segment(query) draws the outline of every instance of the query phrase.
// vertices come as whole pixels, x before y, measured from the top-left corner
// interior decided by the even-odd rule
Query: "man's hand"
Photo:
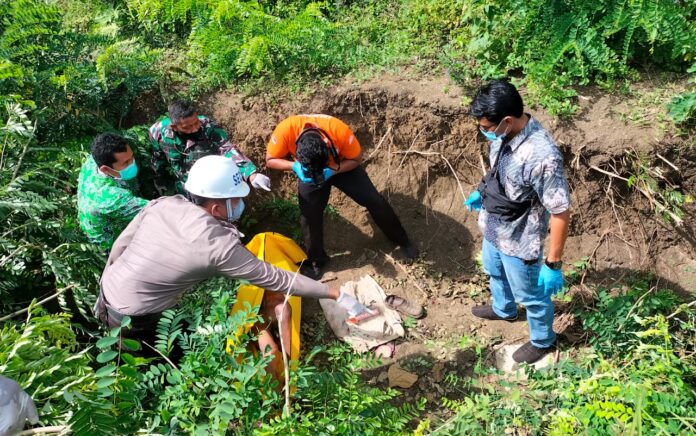
[[[328,167],[323,169],[323,176],[325,181],[326,181],[335,174],[335,171]]]
[[[250,177],[250,181],[252,186],[256,189],[263,189],[270,192],[271,190],[271,183],[270,178],[260,173],[254,172]]]
[[[482,204],[481,196],[479,190],[472,192],[464,203],[470,213],[472,210],[480,211]]]
[[[545,295],[554,295],[562,289],[564,282],[563,276],[561,270],[555,270],[550,268],[545,264],[541,268],[538,280],[538,286],[543,287]]]
[[[299,163],[300,162],[295,161],[292,166],[292,170],[297,176],[300,181],[304,183],[312,183],[312,179],[311,178],[306,176],[304,167]]]

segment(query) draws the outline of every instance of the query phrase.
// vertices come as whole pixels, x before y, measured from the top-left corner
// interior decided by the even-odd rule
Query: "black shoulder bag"
[[[503,153],[506,148],[510,148],[508,144],[501,144],[496,160],[495,164],[483,178],[478,188],[482,198],[482,202],[483,206],[488,213],[499,218],[505,222],[511,222],[516,220],[529,210],[533,203],[533,199],[529,199],[524,201],[513,201],[506,196],[504,187],[499,179],[499,174],[498,170]]]

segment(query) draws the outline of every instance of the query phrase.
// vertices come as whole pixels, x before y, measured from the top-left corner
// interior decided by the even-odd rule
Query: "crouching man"
[[[220,156],[207,156],[198,160],[191,169],[185,187],[193,202],[180,195],[160,198],[151,202],[133,220],[114,243],[100,282],[101,290],[95,310],[101,322],[110,328],[119,326],[125,315],[131,317],[131,326],[123,331],[123,336],[144,341],[152,346],[161,312],[173,307],[186,290],[212,277],[221,276],[243,280],[262,288],[280,293],[290,293],[302,297],[335,299],[352,317],[368,310],[352,297],[317,281],[275,267],[258,259],[241,244],[239,232],[232,223],[240,218],[245,208],[244,199],[250,191],[233,160]]]

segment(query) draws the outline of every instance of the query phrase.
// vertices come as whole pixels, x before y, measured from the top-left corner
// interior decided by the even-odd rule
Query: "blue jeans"
[[[483,264],[484,272],[490,276],[490,286],[493,302],[493,312],[502,317],[508,318],[517,316],[517,303],[525,306],[530,330],[530,340],[533,345],[540,348],[550,347],[555,341],[556,337],[552,327],[554,310],[550,295],[545,295],[543,289],[537,285],[541,264],[541,260],[532,264],[525,264],[525,261],[519,258],[503,254],[494,245],[484,238],[483,245]]]

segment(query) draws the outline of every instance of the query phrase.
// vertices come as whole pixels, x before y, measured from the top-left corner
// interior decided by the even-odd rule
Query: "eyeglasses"
[[[479,129],[482,134],[491,133],[491,132],[495,133],[500,125],[500,123],[498,123],[493,130],[490,130],[490,129],[495,126],[490,126],[487,128],[485,128],[479,125]]]

